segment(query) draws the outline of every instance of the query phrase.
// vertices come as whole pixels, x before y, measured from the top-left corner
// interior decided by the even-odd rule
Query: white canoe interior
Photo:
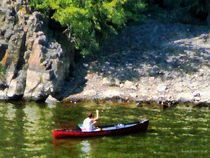
[[[102,130],[106,131],[107,130],[114,130],[118,129],[131,127],[136,125],[136,123],[132,124],[125,124],[125,125],[123,124],[119,124],[114,126],[102,128]]]

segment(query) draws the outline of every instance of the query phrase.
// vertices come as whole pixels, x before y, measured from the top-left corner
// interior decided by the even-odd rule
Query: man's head
[[[93,116],[92,112],[91,114],[90,112],[88,115],[89,118],[92,118]]]

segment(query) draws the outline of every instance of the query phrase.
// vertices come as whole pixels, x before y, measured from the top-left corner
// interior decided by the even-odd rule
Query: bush
[[[49,0],[30,0],[30,5],[36,10],[40,11],[42,14],[42,15],[47,16],[48,16],[48,15],[50,11],[49,4]]]
[[[49,16],[50,9],[53,13],[52,18],[59,22],[62,26],[66,28],[66,32],[69,39],[75,43],[75,49],[80,50],[83,55],[86,55],[99,49],[99,44],[102,39],[106,39],[111,34],[116,33],[124,26],[125,26],[128,21],[133,20],[138,20],[141,16],[146,6],[141,0],[31,0],[31,5],[37,10],[41,11],[45,16]]]

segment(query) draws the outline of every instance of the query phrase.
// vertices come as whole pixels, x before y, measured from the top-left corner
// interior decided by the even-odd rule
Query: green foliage
[[[0,65],[0,76],[2,76],[5,72],[5,71],[4,67]]]
[[[50,10],[49,5],[49,0],[30,0],[30,2],[31,6],[35,8],[35,9],[40,11],[44,16],[47,16],[48,15]]]
[[[144,12],[147,6],[147,4],[142,2],[143,1],[135,0],[128,0],[125,4],[124,9],[125,7],[125,13],[127,20],[129,20],[138,21],[142,19],[144,20],[145,16],[144,18]]]
[[[59,22],[62,26],[67,28],[65,32],[67,33],[68,38],[74,41],[76,50],[77,49],[82,51],[80,52],[84,55],[88,54],[99,48],[100,40],[109,37],[109,35],[113,33],[117,34],[118,30],[122,28],[130,20],[138,20],[144,9],[146,5],[140,0],[32,0],[30,4],[38,10],[42,11],[46,16],[49,11],[52,10],[54,11],[52,18]]]

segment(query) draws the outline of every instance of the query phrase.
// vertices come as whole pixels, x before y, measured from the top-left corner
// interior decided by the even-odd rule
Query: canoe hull
[[[102,136],[119,135],[132,133],[139,132],[143,132],[147,130],[149,124],[149,120],[144,120],[140,122],[136,122],[128,124],[125,125],[125,127],[121,128],[118,128],[110,130],[95,131],[87,132],[82,131],[78,129],[66,130],[53,130],[53,135],[55,139],[71,137],[87,137]],[[110,126],[104,126],[99,128],[106,129],[110,127],[114,127],[117,125],[114,125]],[[128,127],[127,128],[126,125],[128,126]],[[130,126],[128,125],[132,125],[132,126]],[[133,125],[131,124],[135,124]]]

